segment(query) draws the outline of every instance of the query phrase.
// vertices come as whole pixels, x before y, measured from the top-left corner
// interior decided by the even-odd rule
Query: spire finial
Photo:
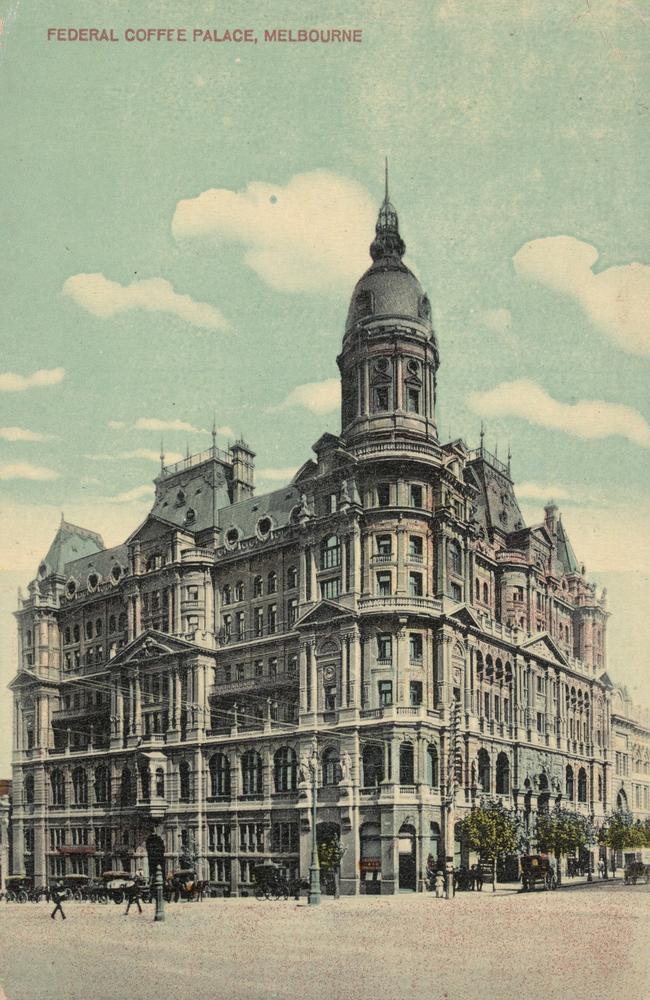
[[[385,202],[389,202],[389,186],[388,165],[388,157],[385,157]]]
[[[405,252],[405,245],[400,236],[397,212],[389,199],[388,158],[385,157],[385,195],[384,200],[380,208],[375,230],[376,235],[370,248],[370,254],[373,261],[384,260],[401,260]]]
[[[164,459],[165,461],[164,443],[161,435],[160,448],[160,456],[161,472],[164,471]]]
[[[190,450],[189,441],[190,440],[186,439],[186,457],[188,460],[191,456],[190,455]]]
[[[510,475],[511,471],[511,464],[512,456],[511,445],[509,441],[508,445],[507,466],[508,475]]]
[[[480,446],[482,452],[484,447],[485,429],[485,424],[483,420],[481,420],[480,431]]]
[[[60,525],[63,526],[65,520],[64,516],[64,512],[62,510],[61,515]]]
[[[216,419],[216,411],[217,410],[213,411],[213,415],[212,432],[211,430],[213,448],[216,448],[216,438],[217,434]]]

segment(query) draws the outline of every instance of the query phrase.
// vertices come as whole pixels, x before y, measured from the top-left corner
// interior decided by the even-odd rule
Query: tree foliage
[[[633,820],[632,814],[624,810],[617,810],[607,817],[599,835],[599,840],[602,845],[616,851],[621,851],[627,848],[633,848],[650,846],[650,821],[642,822]]]
[[[492,863],[492,886],[496,889],[496,867],[498,858],[517,852],[519,837],[519,827],[515,817],[499,800],[483,799],[459,824],[459,832],[462,839],[485,860]]]
[[[338,839],[333,839],[322,842],[318,845],[318,850],[320,867],[325,870],[332,871],[338,868],[342,857],[345,852]]]

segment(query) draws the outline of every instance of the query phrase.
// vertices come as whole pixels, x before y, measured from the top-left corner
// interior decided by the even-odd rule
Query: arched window
[[[116,619],[114,615],[109,616],[109,631],[112,635],[116,630]]]
[[[274,754],[274,783],[276,792],[285,792],[297,790],[297,763],[295,751],[289,747],[282,747]]]
[[[162,767],[155,770],[155,793],[158,798],[165,798],[165,772]]]
[[[376,787],[384,780],[383,755],[383,749],[379,746],[373,745],[369,745],[364,748],[362,755],[363,773],[363,785],[366,787]]]
[[[218,753],[212,756],[209,763],[210,777],[210,793],[212,797],[229,797],[231,793],[230,770],[230,761],[226,754]]]
[[[135,800],[135,790],[131,770],[126,767],[122,771],[121,775],[120,790],[120,802],[122,806],[132,805]]]
[[[119,616],[119,624],[118,622],[119,631],[126,631],[127,627],[127,616],[126,612],[122,612]]]
[[[485,749],[480,749],[478,755],[478,781],[480,789],[485,793],[489,793],[491,781],[491,768],[489,754]]]
[[[140,773],[141,795],[143,801],[149,801],[151,792],[151,772],[148,763],[142,763],[140,766]]]
[[[179,767],[179,797],[181,801],[189,801],[190,797],[190,785],[191,771],[189,762],[185,760],[181,760]]]
[[[476,578],[475,581],[475,598],[477,601],[480,600],[480,582],[478,578]]]
[[[587,776],[584,768],[580,768],[578,772],[578,801],[582,803],[587,803]]]
[[[50,779],[52,792],[52,804],[55,806],[65,806],[65,781],[63,773],[59,769],[52,771]]]
[[[428,784],[433,788],[438,787],[439,781],[439,760],[437,747],[432,744],[427,748]]]
[[[508,757],[505,752],[500,752],[497,758],[496,765],[496,795],[508,795],[510,791],[510,766]]]
[[[629,809],[628,802],[626,793],[622,788],[617,795],[617,810],[628,813]]]
[[[292,589],[296,587],[298,583],[298,572],[296,567],[290,567],[287,571],[287,588]]]
[[[381,833],[379,824],[373,823],[364,823],[360,829],[360,857],[363,862],[371,862],[371,865],[366,865],[362,866],[362,878],[367,882],[376,877],[376,872],[381,870]],[[366,872],[366,868],[371,869]]]
[[[448,544],[448,548],[449,570],[456,575],[462,575],[462,556],[461,549],[458,543],[454,541],[450,541]]]
[[[86,805],[88,801],[88,783],[86,771],[83,767],[76,767],[72,773],[72,778],[74,801],[76,805]]]
[[[78,624],[76,624],[73,628],[73,632],[74,642],[79,642],[80,640],[80,628]]]
[[[245,593],[244,587],[244,583],[242,581],[238,581],[235,588],[235,600],[239,602],[243,601]]]
[[[322,760],[323,774],[323,785],[337,785],[341,780],[342,776],[339,752],[336,748],[330,747],[324,751]]]
[[[597,777],[597,796],[599,802],[603,800],[603,779],[602,774],[599,773]]]
[[[101,619],[97,619],[95,625],[95,632],[97,636],[101,636],[103,631],[103,624]]]
[[[93,628],[92,621],[88,620],[85,624],[85,634],[87,639],[92,638],[93,634]]]
[[[64,640],[65,644],[69,644],[72,640],[70,627],[66,627],[64,631]]]
[[[230,605],[232,602],[232,593],[230,585],[226,584],[223,588],[222,593],[222,601],[223,605]]]
[[[276,573],[272,571],[268,574],[267,581],[267,593],[272,594],[277,592],[277,577]]]
[[[340,541],[336,535],[330,535],[323,539],[320,544],[320,567],[323,570],[340,566],[341,552]]]
[[[566,798],[570,801],[574,801],[574,779],[573,770],[571,766],[567,764],[566,771],[566,779],[565,786]]]
[[[244,795],[260,795],[262,791],[262,763],[260,755],[257,752],[250,750],[243,755],[241,760],[242,782],[242,791]]]
[[[261,576],[255,576],[253,583],[253,596],[258,597],[263,595],[263,580]]]
[[[24,795],[25,803],[29,805],[34,804],[34,775],[28,774],[25,779],[24,786]]]
[[[101,765],[95,769],[94,782],[95,801],[98,803],[104,803],[109,801],[110,795],[110,774],[108,769],[105,765]]]
[[[483,604],[489,604],[489,586],[485,581],[483,584]]]
[[[400,784],[405,785],[410,785],[414,784],[414,749],[411,743],[406,742],[401,744],[400,748],[399,763],[399,776]]]

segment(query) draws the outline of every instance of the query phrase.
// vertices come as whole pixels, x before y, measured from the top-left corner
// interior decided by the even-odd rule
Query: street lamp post
[[[160,922],[165,920],[163,878],[162,869],[160,865],[157,868],[154,879],[155,895],[155,909],[154,922]]]
[[[311,769],[312,773],[312,852],[310,868],[310,880],[308,901],[309,905],[318,905],[321,901],[320,865],[318,852],[317,833],[317,794],[318,760],[317,746],[314,746]]]

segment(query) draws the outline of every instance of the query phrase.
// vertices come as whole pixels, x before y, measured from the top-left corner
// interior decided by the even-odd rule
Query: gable
[[[178,528],[170,521],[166,521],[156,515],[150,514],[130,536],[127,540],[127,545],[137,540],[143,542],[161,539],[169,532],[171,528]]]
[[[325,600],[320,602],[317,606],[308,612],[296,622],[294,627],[298,629],[317,626],[323,624],[331,625],[333,621],[356,617],[352,611],[333,602]]]
[[[562,666],[568,666],[568,661],[566,657],[548,634],[544,633],[527,640],[521,645],[521,649],[531,654],[542,658]]]
[[[462,605],[453,612],[449,617],[466,626],[481,628],[480,623],[471,610],[467,605]]]
[[[15,691],[25,690],[37,685],[41,686],[46,685],[57,687],[56,681],[42,677],[28,670],[20,670],[8,685],[9,689]]]
[[[185,640],[181,640],[158,631],[152,629],[148,629],[120,651],[110,662],[110,668],[136,663],[182,653],[195,652],[201,651],[203,653],[211,651]]]

